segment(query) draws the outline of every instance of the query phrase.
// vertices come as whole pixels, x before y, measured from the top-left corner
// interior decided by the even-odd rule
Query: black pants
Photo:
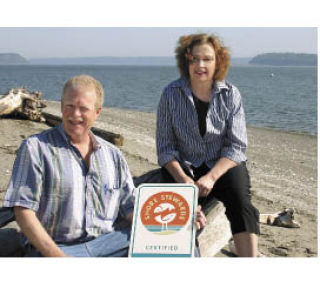
[[[198,199],[198,202],[202,207],[205,214],[209,212],[207,209],[212,201],[214,197],[221,201],[226,208],[226,215],[229,221],[230,221],[231,229],[233,235],[241,232],[247,232],[256,234],[260,234],[259,223],[259,211],[251,204],[250,180],[247,168],[244,162],[242,164],[230,169],[218,179],[209,195]],[[196,181],[201,177],[208,173],[210,169],[204,164],[202,166],[193,169],[194,177],[186,171],[187,174]],[[162,167],[162,172],[163,182],[168,183],[174,183],[175,181],[166,169]]]

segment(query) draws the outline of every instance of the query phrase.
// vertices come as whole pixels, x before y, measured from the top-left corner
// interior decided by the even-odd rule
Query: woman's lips
[[[196,72],[196,75],[200,76],[205,75],[206,75],[206,72]]]

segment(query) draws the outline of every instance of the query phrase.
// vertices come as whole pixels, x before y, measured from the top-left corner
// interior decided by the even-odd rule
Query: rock
[[[288,256],[288,252],[286,248],[285,250],[283,247],[272,247],[268,249],[270,252],[271,253],[278,256],[282,257],[286,257]]]

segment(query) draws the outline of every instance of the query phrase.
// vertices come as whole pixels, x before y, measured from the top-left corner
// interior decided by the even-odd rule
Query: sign
[[[129,257],[192,257],[194,253],[195,241],[195,227],[194,222],[197,204],[198,188],[192,184],[143,184],[138,187],[136,197],[131,236],[129,252]]]

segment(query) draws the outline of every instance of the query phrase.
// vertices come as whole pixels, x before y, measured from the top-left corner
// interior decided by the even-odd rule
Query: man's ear
[[[97,117],[101,114],[102,108],[103,107],[100,107],[96,109],[96,115]]]

